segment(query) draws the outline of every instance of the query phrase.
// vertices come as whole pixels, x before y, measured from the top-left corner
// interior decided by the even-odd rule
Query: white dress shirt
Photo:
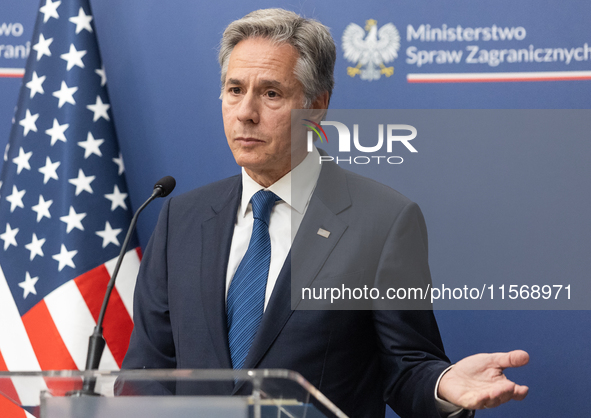
[[[232,279],[238,267],[248,248],[253,226],[253,215],[250,201],[253,195],[262,189],[271,191],[281,199],[275,203],[270,215],[269,226],[269,232],[271,244],[271,258],[264,305],[265,310],[280,272],[291,247],[292,243],[307,209],[322,167],[318,163],[320,155],[315,147],[299,165],[266,189],[255,181],[242,168],[242,184],[243,188],[241,202],[239,206],[231,245],[226,278],[226,297]]]

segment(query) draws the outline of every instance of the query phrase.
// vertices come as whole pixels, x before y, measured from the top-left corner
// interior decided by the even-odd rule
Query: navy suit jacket
[[[425,223],[417,205],[390,188],[342,169],[333,163],[324,163],[316,188],[263,316],[262,322],[245,362],[244,368],[278,368],[296,370],[351,417],[384,417],[386,402],[402,417],[439,417],[433,397],[437,378],[449,364],[432,311],[388,310],[291,310],[291,272],[307,279],[311,285],[338,284],[341,277],[356,278],[365,283],[393,280],[397,283],[428,284],[430,279],[427,257],[427,237]],[[235,176],[192,191],[167,201],[144,255],[135,291],[134,314],[135,324],[123,368],[231,368],[227,333],[225,299],[225,279],[232,236],[241,194],[241,176]],[[331,232],[328,239],[317,234],[319,227]]]

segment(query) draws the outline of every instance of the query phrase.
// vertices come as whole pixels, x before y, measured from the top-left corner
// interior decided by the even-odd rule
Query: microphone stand
[[[147,205],[157,198],[167,196],[174,188],[176,184],[175,179],[167,175],[155,185],[152,195],[142,205],[135,213],[131,221],[114,270],[107,287],[97,322],[92,335],[89,338],[89,343],[85,368],[85,371],[97,370],[106,344],[103,335],[103,326],[104,318],[107,307],[117,276],[128,246],[136,226],[139,215]],[[83,386],[81,390],[67,392],[67,396],[77,397],[88,396],[102,396],[95,392],[96,378],[94,377],[85,376],[83,380]]]

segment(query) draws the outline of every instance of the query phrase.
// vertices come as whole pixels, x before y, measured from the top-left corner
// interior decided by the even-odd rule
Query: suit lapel
[[[302,286],[301,282],[310,283],[315,278],[338,241],[347,228],[347,224],[338,218],[338,214],[351,205],[350,198],[344,171],[339,168],[334,164],[324,162],[318,182],[289,254],[278,278],[260,326],[244,364],[244,368],[256,368],[282,329],[293,312],[291,304],[292,274],[297,285]],[[317,234],[319,227],[331,232],[327,239]]]
[[[241,195],[241,178],[239,175],[235,183],[226,195],[221,195],[220,201],[212,206],[214,215],[202,223],[202,254],[201,289],[203,308],[211,339],[222,368],[232,368],[229,350],[226,317],[226,311],[225,294],[227,266],[234,228],[236,216]]]
[[[298,290],[291,299],[291,308],[296,309],[301,299],[299,290],[303,287],[308,287],[317,276],[348,226],[339,214],[351,206],[351,201],[345,171],[332,162],[324,162],[318,183],[305,216],[292,246],[291,257],[292,262],[291,275],[291,289]],[[320,230],[330,231],[328,238],[319,234]]]

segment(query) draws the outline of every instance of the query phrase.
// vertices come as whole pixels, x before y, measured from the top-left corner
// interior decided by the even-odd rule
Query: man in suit
[[[219,55],[222,69],[222,109],[226,138],[242,174],[168,200],[144,255],[135,293],[134,328],[123,368],[279,368],[296,370],[351,417],[383,417],[386,402],[402,417],[468,416],[471,409],[493,407],[508,400],[524,398],[528,389],[505,379],[502,369],[527,363],[527,354],[521,351],[471,356],[450,368],[433,314],[430,310],[352,310],[348,311],[291,309],[291,277],[316,287],[344,282],[413,284],[418,286],[430,283],[425,222],[417,205],[387,187],[344,170],[331,163],[320,164],[317,149],[308,154],[304,140],[291,139],[291,110],[303,108],[321,111],[327,108],[332,90],[336,48],[328,30],[320,23],[280,9],[256,11],[233,23],[225,30]]]

